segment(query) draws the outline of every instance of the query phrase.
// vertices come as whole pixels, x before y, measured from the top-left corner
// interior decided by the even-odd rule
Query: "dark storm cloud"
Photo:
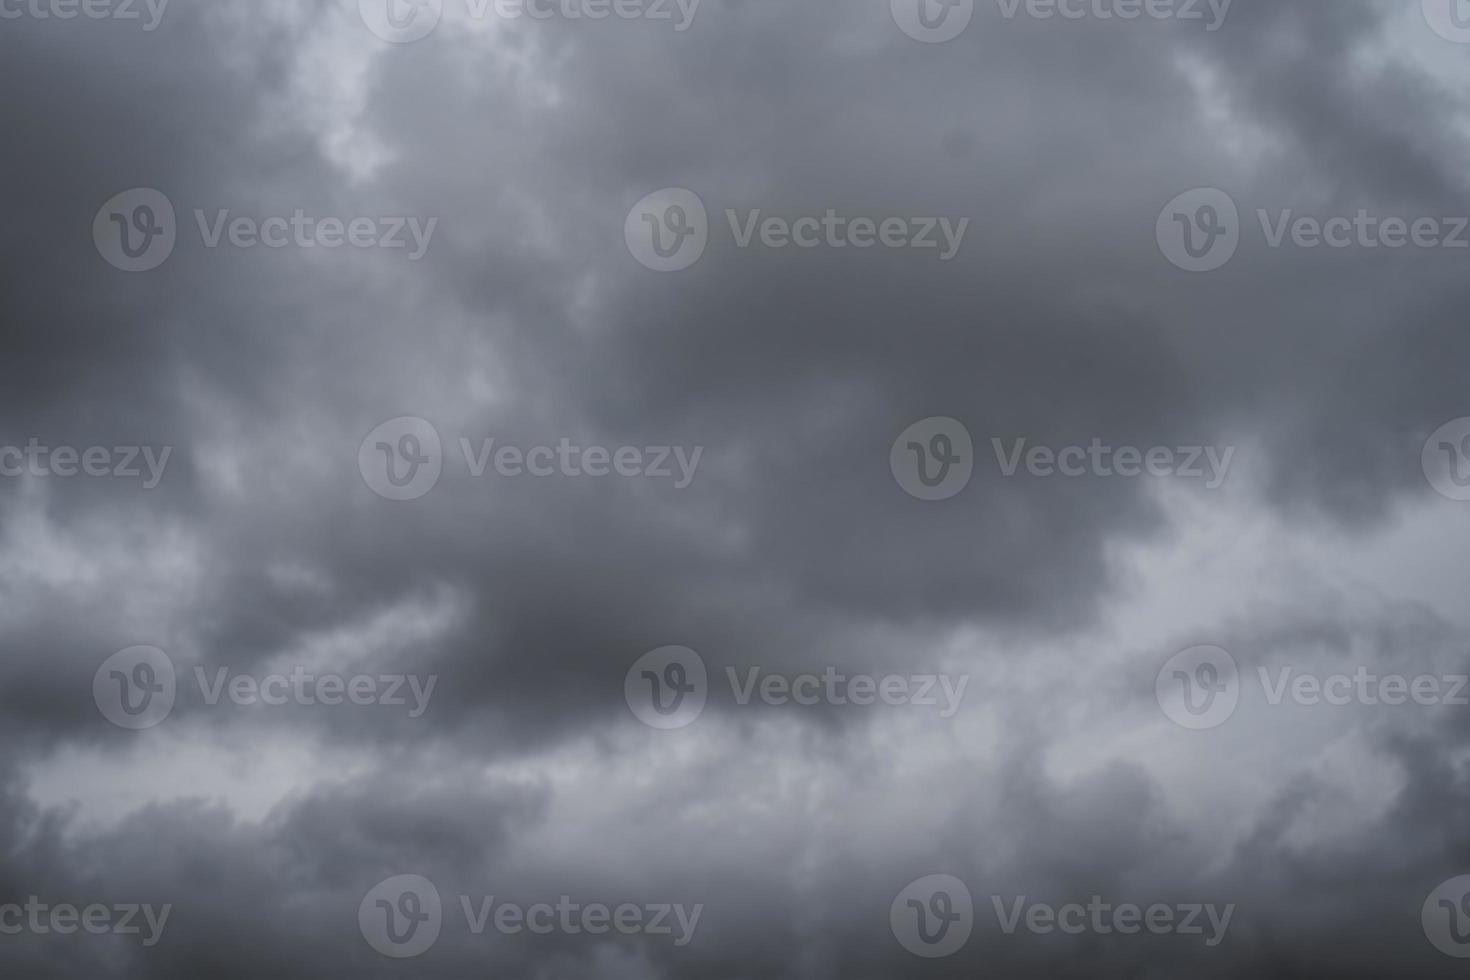
[[[1273,483],[1284,503],[1311,508],[1323,506],[1354,521],[1380,515],[1387,499],[1422,484],[1414,462],[1418,445],[1443,421],[1465,413],[1462,387],[1454,367],[1466,352],[1457,312],[1465,297],[1462,254],[1452,251],[1399,254],[1380,249],[1331,254],[1288,251],[1262,254],[1251,271],[1273,288],[1231,309],[1237,342],[1209,341],[1231,368],[1226,398],[1251,394],[1273,458]],[[1229,185],[1245,211],[1263,208],[1321,215],[1353,214],[1359,209],[1407,218],[1464,215],[1469,201],[1457,161],[1463,154],[1463,137],[1442,122],[1457,112],[1457,95],[1441,81],[1397,63],[1377,66],[1363,52],[1374,45],[1381,17],[1403,13],[1392,4],[1359,2],[1318,7],[1303,5],[1243,5],[1234,10],[1230,29],[1192,49],[1215,66],[1229,102],[1275,144],[1255,182]]]
[[[9,655],[0,670],[4,730],[17,758],[0,783],[0,898],[174,902],[170,941],[147,951],[127,944],[0,939],[0,961],[23,976],[890,976],[1447,974],[1416,920],[1423,895],[1465,861],[1464,724],[1342,725],[1405,776],[1388,809],[1308,850],[1281,830],[1337,802],[1333,780],[1279,776],[1258,812],[1242,807],[1232,849],[1206,868],[1193,849],[1199,831],[1149,764],[1110,757],[1070,781],[1049,771],[1058,717],[1006,701],[1003,675],[977,679],[1002,734],[891,732],[892,714],[740,712],[721,702],[693,729],[650,738],[622,704],[623,673],[644,650],[684,642],[722,668],[937,670],[958,628],[984,628],[1022,670],[1040,642],[1085,633],[1128,595],[1111,551],[1119,542],[1166,543],[1180,530],[1146,481],[1001,478],[989,439],[1171,446],[1241,441],[1242,465],[1265,475],[1272,505],[1362,528],[1423,487],[1417,461],[1424,434],[1464,410],[1458,369],[1464,273],[1452,256],[1269,252],[1253,242],[1221,273],[1186,278],[1159,256],[1152,225],[1165,200],[1194,185],[1227,188],[1250,224],[1256,207],[1463,214],[1451,93],[1416,70],[1362,58],[1383,33],[1388,4],[1235,3],[1226,27],[1007,21],[984,2],[964,37],[932,47],[904,38],[882,4],[707,3],[687,34],[634,23],[519,23],[488,39],[451,18],[417,45],[381,46],[356,21],[355,3],[253,8],[175,4],[158,33],[115,31],[116,24],[5,22],[0,35],[10,219],[0,233],[0,295],[11,381],[0,394],[0,443],[171,444],[176,454],[157,492],[90,482],[0,485],[9,553],[45,559],[5,577]],[[309,660],[323,669],[437,673],[434,704],[414,722],[365,711],[244,712],[182,703],[167,725],[135,737],[106,725],[90,700],[92,673],[109,653],[140,642],[165,647],[179,666],[261,673]],[[268,736],[296,739],[357,770],[310,777],[258,823],[177,792],[100,830],[29,799],[26,781],[76,747],[123,768],[165,764],[167,739],[208,731],[264,755]],[[357,902],[380,879],[409,872],[433,878],[445,894],[704,903],[698,943],[449,935],[420,962],[376,956],[356,929]],[[1238,902],[1230,944],[1204,952],[1179,937],[1002,938],[989,921],[957,958],[927,964],[894,945],[887,905],[908,880],[942,870],[966,879],[986,920],[990,897]],[[192,209],[439,217],[424,261],[202,249]],[[693,485],[469,477],[458,439],[705,447]],[[735,249],[724,209],[780,213],[970,217],[959,255]],[[1457,629],[1418,607],[1355,615],[1316,593],[1301,616],[1217,638],[1261,660],[1361,645],[1376,665],[1455,648]],[[97,256],[88,233],[100,203],[134,185],[167,192],[188,234],[169,263],[146,276],[118,273]],[[938,414],[966,422],[981,460],[965,494],[935,506],[907,497],[886,470],[890,443],[910,422]],[[355,469],[357,443],[379,422],[406,413],[432,421],[450,465],[429,497],[399,504],[374,497]],[[665,185],[694,189],[710,210],[712,243],[693,269],[659,276],[634,262],[619,234],[632,203]],[[1152,715],[1147,686],[1112,678],[1118,711]]]
[[[1000,614],[1034,618],[1060,599],[1086,607],[1101,582],[1102,516],[1140,530],[1157,519],[1135,488],[984,486],[942,516],[907,507],[883,471],[886,445],[911,421],[932,414],[954,414],[987,436],[1085,439],[1094,431],[1136,438],[1208,438],[1159,325],[1115,303],[1055,294],[1055,283],[1034,280],[1012,237],[1027,198],[1046,192],[1007,170],[1017,147],[982,135],[1013,109],[982,80],[1006,70],[951,57],[978,79],[972,87],[944,80],[951,60],[920,57],[867,11],[808,10],[795,16],[817,36],[858,32],[873,50],[826,52],[831,64],[816,64],[785,12],[745,7],[728,15],[760,42],[773,71],[731,72],[722,33],[690,34],[684,45],[666,45],[634,29],[596,39],[606,57],[571,57],[582,34],[537,34],[558,55],[558,105],[544,107],[533,90],[489,84],[453,99],[407,100],[400,93],[415,81],[434,92],[452,91],[460,67],[434,63],[422,44],[388,68],[371,116],[375,130],[423,165],[400,167],[430,213],[467,199],[481,223],[505,230],[467,257],[434,268],[472,281],[448,284],[472,309],[509,314],[524,388],[560,391],[574,417],[620,439],[675,438],[706,446],[708,473],[689,496],[718,501],[724,522],[753,537],[746,569],[735,569],[836,613],[884,614],[904,621]],[[626,207],[658,183],[683,184],[700,192],[720,228],[725,206],[798,214],[833,207],[852,213],[974,216],[973,237],[956,261],[856,253],[764,256],[719,244],[676,282],[649,276],[615,248]],[[464,114],[488,123],[455,141],[460,165],[448,169],[432,129]],[[597,307],[583,327],[567,301],[566,279],[587,279]],[[981,133],[971,157],[945,156],[939,147],[963,130]],[[670,106],[731,103],[737,90],[747,102],[669,120]],[[920,91],[933,112],[905,113],[902,103]],[[558,254],[537,254],[543,225]],[[535,152],[541,161],[529,176],[516,163]],[[1138,110],[1116,100],[1106,107],[1134,120]],[[1067,118],[1085,118],[1089,107],[1064,107]],[[488,54],[481,77],[500,79]]]

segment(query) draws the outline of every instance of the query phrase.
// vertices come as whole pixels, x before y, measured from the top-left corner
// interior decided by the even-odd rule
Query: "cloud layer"
[[[1215,30],[1184,17],[1043,16],[979,1],[964,32],[940,44],[905,34],[905,4],[712,0],[659,17],[507,18],[448,0],[432,34],[393,44],[368,29],[375,5],[172,1],[157,22],[19,15],[0,24],[8,220],[0,225],[0,305],[10,383],[0,390],[0,446],[49,448],[46,468],[0,477],[0,732],[0,902],[172,906],[161,941],[0,928],[0,960],[14,976],[852,978],[896,976],[1450,976],[1460,965],[1436,947],[1425,899],[1470,863],[1467,707],[1271,698],[1280,673],[1452,678],[1465,672],[1468,511],[1427,482],[1420,454],[1442,424],[1466,415],[1465,253],[1454,247],[1272,247],[1264,220],[1465,216],[1468,51],[1413,3],[1235,0]],[[730,221],[822,217],[969,220],[959,250],[742,244]],[[475,933],[461,909],[494,903],[702,907],[687,945],[654,931]],[[1233,907],[1222,942],[1186,933],[1003,930],[997,910],[1024,902]],[[218,215],[265,219],[437,220],[424,248],[207,246]],[[1219,488],[1185,476],[1005,469],[1016,440],[1057,453],[1068,446],[1234,452]],[[156,270],[128,274],[100,256],[91,231],[105,201],[132,188],[155,188],[176,210],[176,246]],[[1193,188],[1219,188],[1238,207],[1238,250],[1215,272],[1181,272],[1155,238],[1161,207]],[[736,696],[754,675],[969,678],[951,717],[924,703]],[[440,938],[418,958],[383,956],[357,917],[374,886],[400,874],[428,878],[443,901]],[[665,187],[691,190],[708,214],[703,255],[681,272],[651,272],[625,244],[640,199]],[[969,483],[943,501],[908,494],[890,467],[899,433],[935,416],[956,420],[973,439]],[[973,935],[950,957],[927,959],[905,949],[894,901],[911,882],[940,873],[961,880],[973,897]],[[1154,688],[1166,660],[1201,644],[1233,655],[1235,713],[1200,731],[1175,724]],[[673,645],[695,651],[708,672],[697,720],[661,731],[629,709],[640,656]],[[438,480],[417,500],[389,500],[358,463],[378,459],[374,428],[407,416],[439,440]],[[112,654],[143,645],[164,652],[177,688],[166,719],[135,731],[109,721],[93,693],[157,676],[98,670]],[[123,449],[171,450],[160,478],[61,476],[57,447]],[[604,449],[544,476],[503,473],[495,451]],[[677,466],[700,450],[689,480],[619,474],[620,448]],[[404,467],[424,445],[393,436],[383,461]],[[436,684],[415,716],[409,680]]]

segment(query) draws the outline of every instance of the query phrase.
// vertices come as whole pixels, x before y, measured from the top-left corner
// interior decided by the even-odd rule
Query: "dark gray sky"
[[[1470,504],[1434,491],[1420,461],[1426,438],[1470,410],[1470,248],[1271,247],[1256,213],[1451,219],[1469,213],[1470,49],[1416,0],[1235,0],[1223,22],[1041,18],[978,0],[964,33],[940,44],[907,37],[887,0],[701,0],[691,19],[505,20],[450,0],[433,32],[411,44],[381,41],[354,0],[171,0],[159,21],[39,18],[30,5],[0,4],[0,176],[0,302],[7,384],[0,388],[0,447],[171,447],[161,479],[0,476],[0,733],[0,902],[172,904],[157,946],[124,936],[0,935],[0,974],[30,978],[564,977],[837,980],[888,977],[1454,976],[1464,969],[1427,938],[1420,908],[1440,883],[1470,871],[1470,706],[1269,703],[1257,671],[1452,677],[1467,670]],[[696,935],[681,948],[655,936],[469,935],[457,896],[704,905]],[[1186,935],[1004,935],[991,899],[1084,903],[1095,894],[1114,902],[1235,904],[1228,935],[1214,948]],[[915,705],[739,705],[725,671],[967,675],[963,704],[951,718]],[[969,219],[960,250],[739,247],[725,214]],[[435,676],[426,707],[206,704],[194,671]],[[1234,448],[1223,485],[1177,477],[1003,475],[991,444]],[[496,445],[701,448],[692,479],[470,474],[459,440]],[[437,219],[426,249],[208,247],[195,218],[292,216]],[[1155,676],[1174,653],[1203,643],[1229,650],[1239,667],[1239,706],[1226,723],[1196,732],[1171,722],[1154,696]],[[913,957],[890,928],[889,906],[910,881],[941,872],[964,880],[975,900],[974,936],[947,959]],[[385,878],[431,878],[446,901],[442,938],[412,960],[380,956],[357,926],[358,903]],[[693,725],[663,732],[639,723],[623,692],[633,662],[669,644],[695,649],[709,669],[708,704]],[[1219,188],[1238,206],[1239,250],[1221,269],[1191,274],[1169,263],[1154,232],[1164,204],[1193,188]],[[166,720],[137,732],[108,723],[92,691],[104,660],[138,644],[163,649],[177,670],[178,699]],[[106,262],[92,236],[103,203],[132,188],[154,188],[175,208],[176,248],[155,270],[130,274]],[[905,494],[888,464],[898,434],[931,416],[958,419],[973,438],[973,478],[945,501]],[[623,237],[634,204],[665,187],[690,189],[708,210],[706,251],[680,272],[645,269]],[[365,435],[400,416],[424,419],[443,444],[439,482],[415,500],[385,500],[358,467]]]

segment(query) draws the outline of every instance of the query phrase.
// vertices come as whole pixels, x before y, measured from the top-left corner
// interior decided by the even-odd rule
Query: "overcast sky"
[[[1460,976],[1469,949],[1470,775],[1470,606],[1470,332],[1470,100],[1470,3],[1409,0],[1019,0],[535,0],[171,0],[0,0],[0,309],[6,382],[0,397],[0,974],[30,978],[521,978],[868,980],[893,977]],[[476,929],[472,914],[489,904],[635,907],[639,928]],[[165,927],[72,933],[4,905],[170,907]],[[1027,925],[1026,908],[1108,905],[1076,931]],[[1165,905],[1172,928],[1127,932],[1109,914]]]

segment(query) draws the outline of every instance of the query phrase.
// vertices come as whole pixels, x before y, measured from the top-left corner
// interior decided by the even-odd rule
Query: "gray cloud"
[[[905,38],[883,4],[704,3],[687,33],[649,21],[466,23],[459,3],[424,41],[389,46],[363,28],[354,3],[174,5],[153,34],[119,22],[7,20],[0,36],[10,220],[0,226],[0,304],[10,382],[0,393],[0,445],[173,447],[158,489],[119,479],[0,477],[0,726],[13,750],[0,774],[0,902],[172,903],[166,940],[147,949],[123,936],[0,935],[0,963],[26,977],[595,975],[601,977],[1451,975],[1418,921],[1425,896],[1465,868],[1465,724],[1450,706],[1313,710],[1250,699],[1218,730],[1174,727],[1153,703],[1153,673],[1177,649],[1216,642],[1254,669],[1463,671],[1461,520],[1419,471],[1424,438],[1465,409],[1459,367],[1464,271],[1454,250],[1268,249],[1254,212],[1465,214],[1460,58],[1394,3],[1236,3],[1218,32],[1183,23],[1010,20],[983,2],[963,36],[936,46]],[[697,939],[684,948],[652,936],[472,936],[456,916],[459,897],[703,904]],[[740,706],[725,688],[725,670],[967,673],[970,693],[953,720],[884,705]],[[970,218],[955,259],[889,250],[737,248],[725,209],[792,217],[841,214]],[[1215,949],[1185,936],[1002,934],[990,900],[1236,903],[1228,940]],[[260,676],[298,666],[320,672],[437,676],[424,716],[348,705],[209,706],[190,688],[194,667]],[[1235,469],[1218,493],[1161,478],[1002,476],[991,438],[1039,445],[1236,446]],[[438,218],[429,251],[204,248],[193,213]],[[696,480],[473,477],[460,441],[703,448]],[[1165,201],[1195,186],[1219,186],[1239,204],[1245,242],[1226,268],[1190,276],[1164,260],[1152,230]],[[434,880],[450,914],[439,942],[419,960],[391,961],[365,944],[354,916],[368,889],[399,873]],[[162,190],[180,214],[180,245],[161,269],[131,276],[104,263],[89,235],[96,209],[119,190]],[[674,643],[700,651],[714,680],[704,715],[677,732],[640,726],[623,699],[624,674],[641,654]],[[183,692],[166,722],[138,733],[108,725],[92,700],[92,676],[111,653],[143,643],[169,652]],[[888,906],[909,881],[939,872],[964,879],[976,899],[976,933],[953,958],[921,961],[894,941]],[[683,273],[650,273],[623,246],[623,219],[644,194],[679,185],[698,193],[712,220],[707,252]],[[975,438],[975,476],[959,496],[931,504],[906,495],[887,470],[890,445],[916,419],[959,418]],[[447,450],[440,483],[419,501],[382,500],[357,472],[358,445],[377,424],[402,415],[428,419]]]

